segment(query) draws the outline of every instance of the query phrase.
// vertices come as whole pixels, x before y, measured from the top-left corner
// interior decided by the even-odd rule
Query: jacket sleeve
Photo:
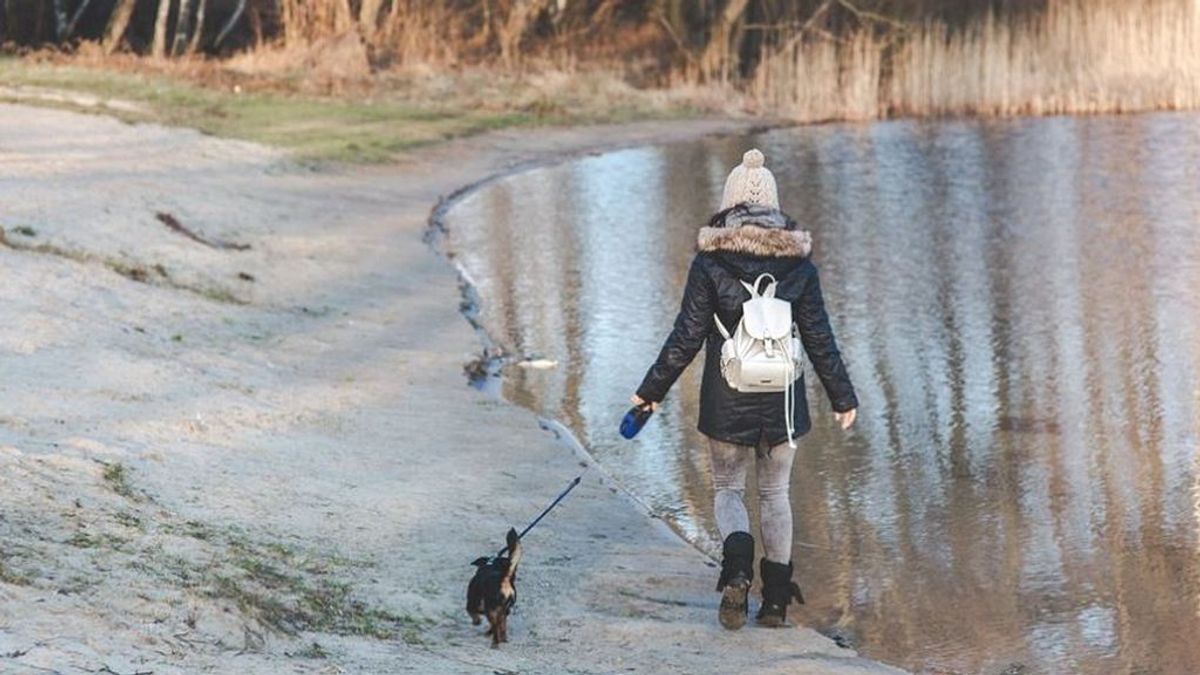
[[[845,412],[858,407],[858,400],[835,340],[824,305],[819,279],[814,266],[813,275],[803,293],[793,304],[793,315],[796,321],[804,348],[830,400],[834,412]]]
[[[637,391],[637,395],[645,401],[661,402],[670,388],[701,349],[714,324],[713,319],[715,308],[715,287],[701,264],[701,259],[698,255],[693,261],[688,275],[680,310],[676,318],[673,329]]]

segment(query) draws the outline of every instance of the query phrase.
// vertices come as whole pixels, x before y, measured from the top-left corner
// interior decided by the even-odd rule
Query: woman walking
[[[793,599],[803,602],[798,585],[794,583],[791,556],[793,530],[789,488],[796,438],[811,428],[801,369],[793,388],[772,393],[745,392],[732,387],[722,369],[722,345],[728,338],[728,327],[739,326],[747,299],[772,296],[790,303],[791,317],[801,342],[831,402],[837,422],[846,430],[854,423],[858,402],[828,322],[816,268],[810,260],[811,236],[779,209],[776,183],[759,150],[749,150],[726,180],[721,209],[698,234],[698,249],[687,278],[681,308],[663,348],[632,399],[635,404],[655,407],[707,341],[698,428],[708,439],[711,453],[717,527],[724,538],[722,568],[716,590],[723,592],[719,617],[726,629],[743,627],[748,613],[747,597],[754,575],[755,544],[743,498],[749,465],[756,467],[761,519],[760,528],[764,556],[758,564],[762,579],[762,603],[755,619],[762,626],[782,626],[786,620],[786,609]],[[760,284],[763,278],[776,282],[763,293]]]

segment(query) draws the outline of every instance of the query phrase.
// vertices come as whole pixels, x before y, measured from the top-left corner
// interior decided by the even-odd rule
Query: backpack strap
[[[719,332],[725,340],[731,339],[731,335],[719,318],[719,316],[714,312],[713,317]]]
[[[738,270],[718,253],[710,258],[728,273],[739,281],[750,294],[752,299],[761,297],[774,298],[777,281],[771,273],[761,273],[752,284],[742,279]],[[731,334],[721,321],[715,312],[714,319],[719,332],[725,340],[731,339]],[[763,293],[759,293],[758,288],[764,278],[771,280]]]
[[[741,280],[742,285],[750,292],[752,298],[774,298],[777,282],[773,275],[769,273],[763,273],[758,276],[753,284]],[[769,278],[770,282],[764,291],[760,293],[758,289],[761,283],[764,278]]]

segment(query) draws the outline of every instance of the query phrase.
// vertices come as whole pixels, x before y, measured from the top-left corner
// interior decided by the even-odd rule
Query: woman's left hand
[[[643,407],[648,403],[640,397],[635,394],[630,399],[633,404],[640,407]],[[652,411],[657,411],[659,404],[656,402],[651,402],[650,407]]]
[[[835,412],[834,416],[843,431],[848,430],[854,423],[856,419],[856,409],[852,409],[841,413]]]

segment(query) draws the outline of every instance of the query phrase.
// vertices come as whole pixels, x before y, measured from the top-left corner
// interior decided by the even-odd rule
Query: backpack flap
[[[760,297],[749,300],[743,304],[743,313],[742,328],[752,337],[759,340],[784,340],[791,336],[793,320],[791,310],[791,304],[786,301],[772,297]]]

